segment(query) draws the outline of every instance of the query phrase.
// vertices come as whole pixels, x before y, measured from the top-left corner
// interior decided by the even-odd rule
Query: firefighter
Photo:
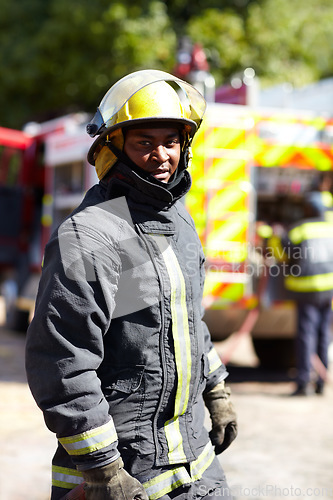
[[[332,315],[333,277],[333,224],[325,219],[325,209],[320,192],[311,192],[305,197],[304,208],[305,218],[289,229],[285,250],[289,260],[289,274],[285,279],[285,286],[297,303],[297,334],[296,338],[297,386],[293,395],[308,395],[313,393],[311,377],[311,370],[313,362],[313,356],[318,356],[324,368],[328,368],[328,349],[330,341],[330,330]],[[315,382],[315,393],[323,394],[325,378],[324,373],[320,373]]]
[[[88,154],[88,161],[95,166],[100,182],[89,190],[80,206],[63,222],[47,244],[35,312],[27,334],[26,365],[29,385],[37,403],[43,412],[47,427],[57,435],[58,447],[53,459],[52,500],[56,500],[84,480],[86,500],[181,499],[216,497],[231,498],[222,468],[216,456],[228,447],[237,434],[236,416],[225,381],[227,372],[212,344],[208,330],[202,319],[201,301],[204,278],[204,256],[194,225],[181,200],[192,184],[188,170],[191,142],[204,114],[205,102],[200,93],[190,85],[167,73],[154,70],[143,70],[128,75],[116,83],[104,96],[86,131],[95,139]],[[204,428],[205,404],[209,411],[212,425],[210,433]]]

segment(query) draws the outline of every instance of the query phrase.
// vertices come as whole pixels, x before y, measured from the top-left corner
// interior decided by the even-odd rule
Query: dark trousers
[[[306,384],[310,381],[311,367],[311,359],[314,354],[317,354],[324,366],[328,368],[328,349],[330,341],[330,328],[332,311],[331,306],[331,301],[319,305],[307,303],[297,305],[298,319],[298,325],[296,341],[296,354],[298,375],[297,376],[297,383],[301,385]],[[318,383],[324,382],[319,378]]]

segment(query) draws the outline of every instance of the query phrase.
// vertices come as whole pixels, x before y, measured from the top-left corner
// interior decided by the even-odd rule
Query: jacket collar
[[[140,175],[138,171],[135,171],[128,166],[119,162],[113,169],[111,177],[108,181],[100,181],[102,185],[106,188],[106,199],[111,199],[122,196],[129,198],[138,203],[150,205],[157,209],[164,209],[171,206],[189,191],[191,184],[191,178],[188,171],[184,170],[178,174],[181,178],[174,186],[168,189],[159,181],[155,180],[152,176],[146,176]]]

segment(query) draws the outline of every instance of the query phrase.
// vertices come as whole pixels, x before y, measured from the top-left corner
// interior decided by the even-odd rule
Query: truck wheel
[[[260,362],[260,366],[266,369],[287,369],[295,367],[295,359],[294,338],[253,338],[253,345]]]

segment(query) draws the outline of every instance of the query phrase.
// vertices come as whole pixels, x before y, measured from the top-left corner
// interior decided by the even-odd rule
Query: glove
[[[224,381],[215,386],[215,387],[204,395],[204,399],[206,406],[209,411],[212,424],[212,429],[210,432],[210,438],[215,448],[215,454],[217,455],[223,452],[230,445],[237,435],[237,417],[233,406],[229,399],[230,397],[230,389],[225,387]]]
[[[148,500],[148,495],[140,482],[128,474],[123,467],[124,465],[122,459],[118,458],[117,460],[105,466],[91,469],[83,471],[83,477],[86,483],[85,490],[86,500]]]

